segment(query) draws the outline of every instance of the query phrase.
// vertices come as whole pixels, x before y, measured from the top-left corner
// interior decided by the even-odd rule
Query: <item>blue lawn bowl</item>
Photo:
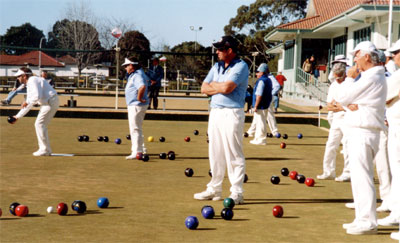
[[[222,209],[221,213],[221,217],[226,220],[231,220],[233,218],[234,214],[232,209],[228,208],[223,208],[225,209]]]
[[[121,144],[122,140],[120,138],[116,138],[118,139],[115,139],[115,143],[117,144]]]
[[[304,136],[300,133],[297,135],[298,139],[302,139],[303,137]]]
[[[76,200],[78,201],[74,201],[72,205],[72,209],[78,213],[81,214],[86,212],[87,207],[85,202],[84,201]]]
[[[281,138],[281,134],[279,133],[278,133],[274,136],[277,138]]]
[[[100,197],[97,201],[97,206],[100,208],[107,208],[109,206],[109,202],[108,198],[104,197]]]
[[[199,225],[199,221],[198,221],[197,217],[193,216],[188,216],[185,221],[185,224],[188,229],[193,230],[197,229],[198,225]]]
[[[201,212],[203,217],[206,219],[213,219],[215,215],[215,212],[212,206],[209,206],[207,205],[203,207]]]

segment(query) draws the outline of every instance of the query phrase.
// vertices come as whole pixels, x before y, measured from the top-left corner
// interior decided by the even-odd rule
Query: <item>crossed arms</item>
[[[219,82],[211,81],[210,83],[204,82],[203,83],[201,89],[201,93],[208,95],[214,95],[219,93],[224,94],[228,94],[232,92],[237,86],[237,84],[232,81],[228,81],[230,80],[223,82]]]

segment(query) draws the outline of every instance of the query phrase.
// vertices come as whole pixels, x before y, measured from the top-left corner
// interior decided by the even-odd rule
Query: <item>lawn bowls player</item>
[[[207,185],[206,191],[194,194],[194,198],[198,200],[221,200],[222,186],[226,168],[231,185],[230,189],[231,193],[230,197],[238,204],[243,204],[243,185],[245,174],[245,159],[243,151],[243,132],[245,115],[244,112],[244,106],[249,73],[248,66],[244,61],[238,58],[237,53],[238,42],[232,36],[225,36],[218,42],[212,44],[217,50],[216,52],[220,61],[212,67],[204,81],[201,88],[201,92],[211,96],[209,122],[208,126],[210,167],[212,172],[212,179]]]
[[[380,133],[379,148],[375,158],[376,171],[378,176],[379,182],[379,190],[380,198],[382,202],[380,206],[377,208],[377,212],[383,212],[390,211],[389,206],[390,195],[391,185],[391,175],[389,162],[388,155],[387,145],[388,137],[388,130],[387,121],[385,121],[385,128],[387,129],[381,131]],[[378,50],[379,61],[379,65],[385,68],[385,74],[386,80],[391,74],[386,70],[385,65],[386,57],[383,51]]]
[[[128,109],[128,117],[131,140],[132,145],[131,148],[131,155],[127,156],[126,159],[136,159],[137,153],[143,153],[145,152],[142,126],[146,111],[148,107],[147,87],[147,83],[149,79],[141,67],[137,59],[130,59],[125,58],[125,61],[122,65],[127,72],[127,84],[125,90],[125,96]]]
[[[24,67],[19,69],[15,75],[21,83],[26,85],[27,91],[27,97],[25,102],[23,102],[21,106],[23,108],[13,117],[17,119],[16,121],[26,115],[33,106],[40,103],[40,110],[37,117],[35,124],[36,133],[38,141],[39,150],[33,153],[34,156],[50,156],[52,152],[49,139],[48,132],[48,126],[50,122],[56,113],[59,106],[59,101],[57,93],[45,79],[32,75],[32,71],[28,68]]]
[[[275,137],[279,132],[277,126],[277,125],[274,108],[274,103],[271,101],[270,107],[268,108],[267,113],[267,122],[271,132]],[[276,96],[278,95],[281,88],[281,87],[279,83],[273,75],[271,74],[267,64],[266,69],[264,75],[265,75],[271,80],[272,88],[271,93],[272,97]],[[255,123],[252,123],[250,127],[247,132],[250,137],[253,137],[255,133],[255,129],[256,129]]]
[[[346,111],[344,120],[346,139],[344,146],[346,146],[350,162],[351,184],[355,207],[355,218],[353,222],[348,224],[343,225],[348,234],[377,234],[376,195],[373,178],[374,170],[373,160],[378,150],[380,135],[380,131],[385,130],[384,118],[385,104],[387,89],[386,80],[384,75],[385,69],[379,65],[379,57],[375,45],[369,41],[365,41],[358,44],[351,53],[354,57],[357,67],[361,72],[361,77],[358,81],[353,83],[346,89],[341,92],[339,99],[331,101],[336,106],[342,106]],[[354,74],[351,78],[357,78]]]
[[[386,115],[388,123],[388,154],[392,178],[390,195],[389,200],[389,207],[391,211],[390,215],[382,219],[378,219],[378,224],[384,226],[398,226],[400,221],[400,148],[400,69],[393,73],[387,80],[388,90],[387,88],[386,105]],[[393,55],[393,61],[400,67],[400,39],[392,47],[387,50]],[[400,232],[392,232],[390,237],[400,241]]]
[[[343,147],[344,163],[343,172],[341,176],[335,178],[336,174],[336,152],[342,140],[344,141],[343,121],[345,113],[344,111],[340,111],[334,112],[333,109],[332,100],[336,99],[341,92],[341,90],[346,89],[346,85],[355,81],[351,78],[346,78],[346,71],[347,67],[345,58],[341,59],[335,57],[335,61],[333,61],[332,74],[332,80],[335,80],[331,84],[329,88],[327,100],[327,106],[329,111],[330,123],[329,135],[326,144],[323,162],[323,172],[321,175],[317,175],[317,179],[324,180],[334,179],[337,181],[350,181],[350,173],[349,162],[347,152]]]
[[[266,145],[266,132],[267,134],[266,125],[266,120],[269,108],[271,103],[272,97],[272,84],[271,80],[267,77],[267,73],[268,67],[266,63],[262,63],[258,68],[256,74],[258,79],[255,84],[254,88],[252,106],[254,107],[253,110],[254,112],[252,126],[254,122],[255,130],[254,139],[249,142],[255,145]]]

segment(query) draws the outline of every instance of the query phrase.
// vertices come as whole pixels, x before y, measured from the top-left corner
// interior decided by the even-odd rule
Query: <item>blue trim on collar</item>
[[[223,70],[222,74],[224,74],[227,69],[234,66],[236,64],[240,62],[242,60],[238,58],[234,58],[225,69],[225,62],[223,61],[219,61],[218,64],[218,73],[220,70],[220,68],[223,68]]]

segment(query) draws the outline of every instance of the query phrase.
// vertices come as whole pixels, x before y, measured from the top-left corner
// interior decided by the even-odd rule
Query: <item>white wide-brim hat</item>
[[[347,62],[348,60],[345,55],[341,54],[342,55],[336,55],[334,59],[331,63],[332,65],[336,63],[343,63],[347,65]]]
[[[27,73],[20,69],[18,69],[17,73],[13,76],[18,77],[25,74],[33,74],[31,73]]]
[[[126,66],[131,64],[133,65],[137,65],[140,63],[136,62],[133,62],[131,61],[127,58],[125,58],[125,62],[121,65],[124,66]]]

